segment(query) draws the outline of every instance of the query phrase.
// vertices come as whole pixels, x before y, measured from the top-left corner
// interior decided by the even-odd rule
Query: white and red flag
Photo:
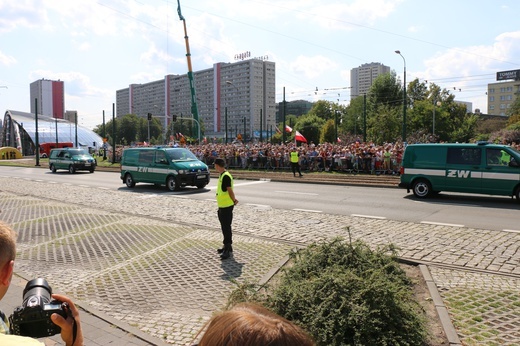
[[[291,133],[293,130],[290,126],[286,125],[285,127],[285,131]]]
[[[307,143],[307,141],[305,137],[298,131],[296,131],[295,136],[295,140],[298,141],[302,142]]]

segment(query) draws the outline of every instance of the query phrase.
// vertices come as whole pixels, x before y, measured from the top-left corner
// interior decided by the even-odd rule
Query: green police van
[[[69,173],[73,174],[77,171],[86,170],[92,173],[95,171],[97,163],[94,157],[89,154],[87,150],[78,148],[72,148],[67,147],[63,148],[58,148],[50,150],[49,161],[49,169],[54,173],[61,168],[69,171]]]
[[[210,173],[207,165],[202,162],[190,151],[184,148],[156,147],[143,147],[141,148],[128,148],[123,151],[120,168],[120,177],[125,184],[130,188],[134,187],[136,183],[152,183],[156,185],[165,185],[171,191],[176,191],[185,186],[195,186],[200,189],[205,187],[210,182]]]
[[[406,188],[408,192],[412,191],[416,197],[424,198],[436,193],[443,191],[497,195],[516,196],[517,201],[520,202],[520,152],[509,146],[485,143],[480,142],[475,144],[418,144],[408,145],[405,150],[401,170],[400,182],[399,187]]]

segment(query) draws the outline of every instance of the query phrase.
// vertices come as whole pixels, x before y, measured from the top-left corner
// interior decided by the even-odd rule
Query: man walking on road
[[[220,222],[223,235],[223,248],[217,250],[222,260],[229,258],[232,251],[232,227],[231,227],[233,215],[233,208],[238,203],[233,190],[233,184],[234,186],[233,178],[229,172],[225,168],[225,161],[218,157],[215,161],[215,168],[219,174],[219,180],[217,186],[216,196],[218,208],[218,218]]]

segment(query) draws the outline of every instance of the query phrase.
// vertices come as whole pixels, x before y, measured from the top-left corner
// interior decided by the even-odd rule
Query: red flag
[[[287,125],[285,127],[285,131],[290,133],[294,130],[292,128]]]
[[[298,131],[296,131],[295,136],[295,140],[298,141],[307,143],[307,141],[305,137]]]
[[[342,142],[340,138],[338,136],[337,141],[339,143],[341,143]]]

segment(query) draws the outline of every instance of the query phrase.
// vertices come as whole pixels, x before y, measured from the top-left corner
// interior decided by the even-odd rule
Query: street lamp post
[[[432,135],[435,136],[435,116],[436,106],[440,106],[441,104],[441,102],[434,99],[433,106],[433,118],[432,131]]]
[[[236,89],[237,93],[237,97],[240,93],[240,91],[239,89],[232,81],[228,80],[226,80],[225,83],[232,86]],[[226,108],[226,114],[225,131],[226,133],[225,138],[227,144],[227,106]],[[244,127],[244,142],[246,137],[245,130],[245,125]],[[236,117],[235,115],[235,121],[238,117],[239,115],[238,113]]]
[[[401,53],[400,50],[396,50],[395,53],[398,54],[402,57],[404,64],[403,94],[403,115],[402,136],[402,140],[404,144],[406,141],[406,111],[407,107],[406,102],[406,61],[404,57]]]
[[[246,118],[244,115],[243,119],[244,127],[244,138],[243,140],[245,144],[246,141]]]
[[[337,144],[338,141],[338,115],[339,111],[337,110],[335,110],[335,139],[334,139]]]

